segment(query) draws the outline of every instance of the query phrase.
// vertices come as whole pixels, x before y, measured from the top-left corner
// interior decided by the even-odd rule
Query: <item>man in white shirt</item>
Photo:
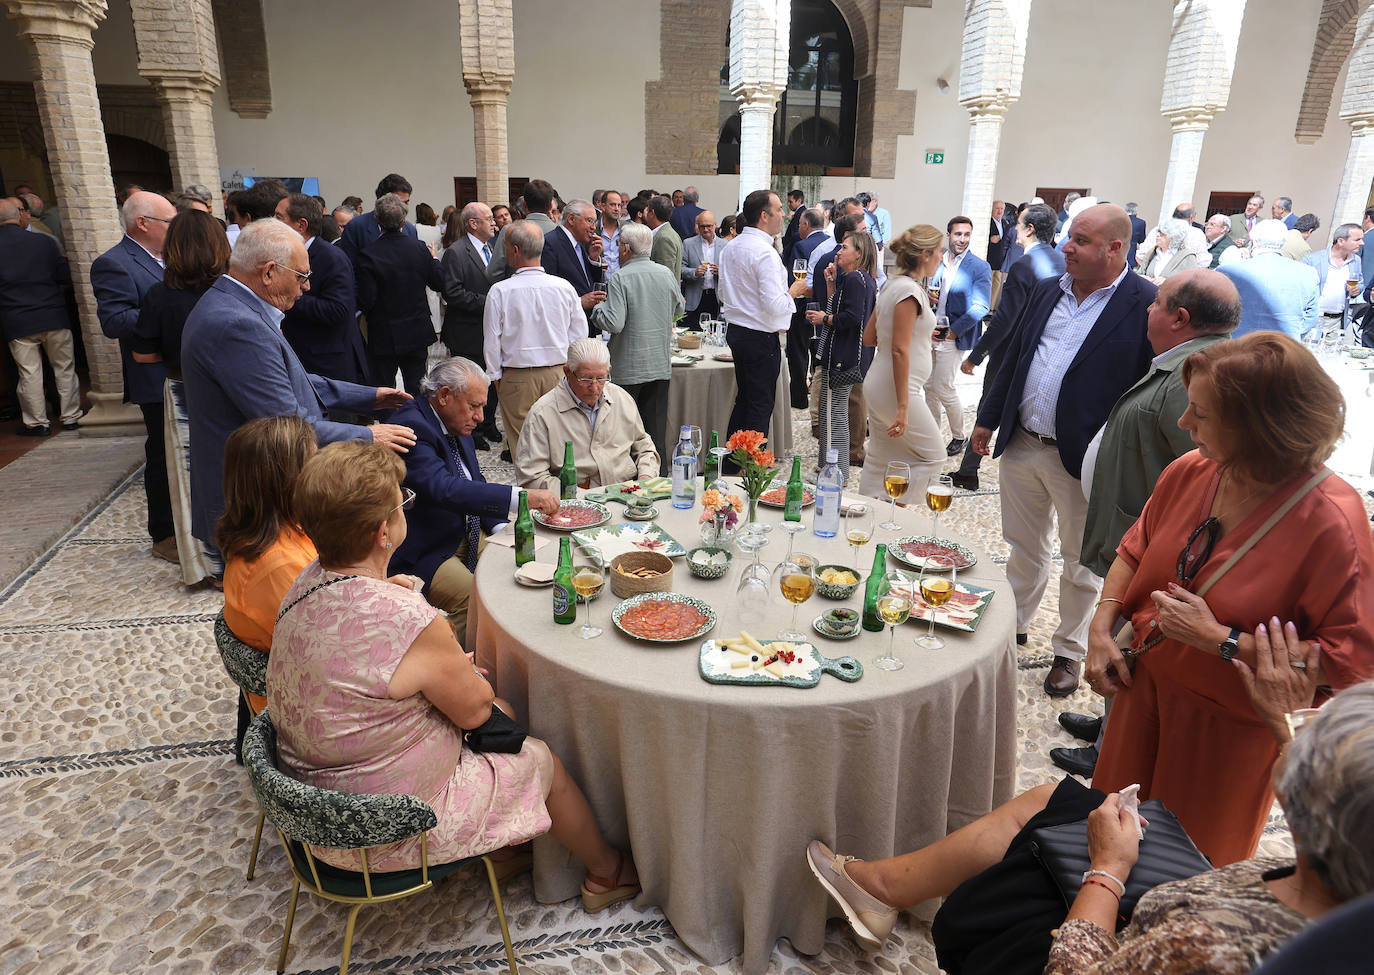
[[[756,190],[747,195],[739,218],[744,226],[738,236],[721,250],[719,296],[723,315],[727,323],[727,341],[733,357],[737,391],[726,435],[742,430],[753,430],[768,434],[782,358],[780,336],[788,330],[795,307],[794,299],[805,294],[806,283],[804,279],[787,286],[787,273],[772,239],[782,231],[784,211],[778,195],[769,190]]]
[[[496,389],[511,457],[515,456],[520,430],[531,405],[560,381],[567,348],[574,340],[588,336],[587,320],[575,290],[566,280],[546,274],[541,265],[544,237],[541,228],[528,219],[512,223],[503,233],[506,264],[515,271],[510,278],[494,283],[487,297],[483,321],[483,345],[488,375]]]

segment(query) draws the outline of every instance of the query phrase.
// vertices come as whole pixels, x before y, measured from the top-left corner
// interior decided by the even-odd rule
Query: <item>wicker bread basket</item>
[[[646,552],[629,552],[616,557],[611,562],[611,588],[616,597],[625,598],[643,593],[671,591],[674,565],[672,559],[660,553]],[[658,572],[655,576],[644,578],[625,574],[637,569],[650,569]]]
[[[698,333],[683,333],[678,336],[677,343],[679,348],[685,350],[692,350],[699,349],[702,344],[702,335]]]

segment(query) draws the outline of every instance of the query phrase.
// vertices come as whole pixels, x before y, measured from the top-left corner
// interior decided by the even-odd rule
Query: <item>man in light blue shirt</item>
[[[1281,331],[1299,340],[1317,324],[1319,284],[1316,269],[1305,262],[1296,262],[1282,256],[1280,252],[1287,237],[1287,229],[1280,220],[1258,221],[1249,232],[1252,254],[1249,259],[1227,263],[1217,269],[1234,283],[1241,296],[1242,312],[1240,323],[1233,336],[1237,338],[1254,331],[1267,330]]]
[[[869,224],[869,231],[874,237],[880,251],[884,248],[885,244],[892,239],[892,222],[890,213],[885,209],[878,206],[878,194],[872,191],[860,194],[860,200],[864,203],[865,210],[871,220]]]

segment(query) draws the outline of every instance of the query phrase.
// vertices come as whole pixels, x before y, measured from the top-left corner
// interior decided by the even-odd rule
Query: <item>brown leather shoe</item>
[[[1082,663],[1063,656],[1055,656],[1050,670],[1043,684],[1045,692],[1052,697],[1064,697],[1074,692],[1078,686]]]

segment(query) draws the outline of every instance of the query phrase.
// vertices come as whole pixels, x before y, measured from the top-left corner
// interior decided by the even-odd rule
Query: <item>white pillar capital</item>
[[[18,22],[20,34],[39,35],[80,43],[89,49],[93,47],[92,33],[105,18],[107,11],[107,0],[3,0],[10,16]]]

